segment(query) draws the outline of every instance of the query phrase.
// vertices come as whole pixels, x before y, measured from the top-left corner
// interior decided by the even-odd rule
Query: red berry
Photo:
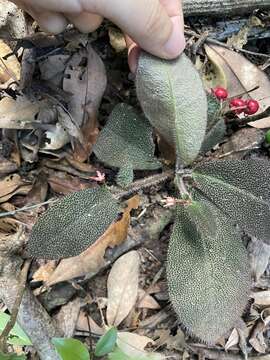
[[[220,100],[224,100],[227,99],[228,95],[228,91],[224,88],[222,87],[218,87],[212,90],[212,91],[215,96]]]
[[[253,99],[249,99],[251,100],[247,100],[246,103],[247,108],[244,110],[245,114],[249,115],[253,115],[253,114],[257,113],[257,112],[259,109],[259,105],[258,101],[257,101]]]
[[[245,101],[243,99],[239,98],[235,98],[231,100],[229,105],[231,109],[232,107],[233,109],[233,110],[236,114],[240,114],[245,110],[246,106],[247,106]],[[237,109],[234,109],[235,108]]]

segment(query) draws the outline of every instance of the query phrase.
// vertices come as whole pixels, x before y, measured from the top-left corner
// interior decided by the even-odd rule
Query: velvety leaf
[[[108,324],[117,326],[126,318],[136,302],[138,291],[140,257],[136,251],[130,251],[130,252],[120,257],[114,264],[110,272],[107,285],[108,289],[108,302],[106,315]]]
[[[247,303],[250,280],[247,255],[240,236],[228,220],[216,207],[207,202],[200,200],[185,208],[178,206],[176,219],[169,245],[167,265],[167,271],[169,294],[172,304],[184,328],[191,334],[203,341],[212,344],[232,327],[241,315]]]
[[[67,259],[63,259],[49,278],[46,284],[48,287],[60,282],[70,280],[77,277],[84,276],[90,276],[95,274],[104,266],[106,262],[104,258],[105,252],[108,247],[112,248],[123,243],[127,237],[130,220],[130,212],[134,209],[138,208],[140,201],[139,196],[136,195],[126,202],[126,207],[123,212],[121,219],[116,222],[111,224],[102,236],[98,239],[90,247],[80,254],[78,256]]]
[[[270,189],[269,185],[270,171],[270,162],[263,160],[255,159],[257,160],[232,160],[208,162],[198,166],[194,169],[193,176],[197,189],[202,192],[224,212],[228,216],[244,230],[269,244],[270,242]]]
[[[144,112],[150,122],[166,140],[170,144],[174,144],[178,155],[181,161],[185,164],[189,164],[195,159],[199,152],[205,133],[207,121],[207,104],[206,97],[199,74],[189,59],[183,53],[178,59],[171,61],[163,60],[143,52],[142,53],[139,60],[136,83],[137,83],[137,95]]]
[[[127,163],[126,165],[121,168],[120,169],[117,175],[116,181],[119,186],[124,188],[130,185],[133,181],[134,176],[133,171],[133,167],[131,163]]]
[[[68,338],[53,338],[52,341],[53,344],[56,348],[62,359],[63,360],[90,360],[90,356],[88,351],[86,347],[83,343],[76,339]]]
[[[101,357],[113,351],[114,348],[116,344],[117,336],[117,329],[113,327],[107,331],[99,340],[96,345],[95,354],[95,356],[100,357]]]
[[[204,140],[200,151],[204,153],[211,150],[216,145],[223,141],[225,137],[226,131],[226,126],[223,118],[221,118],[207,133]]]
[[[119,207],[117,202],[106,188],[97,188],[93,189],[88,189],[73,193],[60,200],[42,215],[34,226],[28,242],[27,251],[33,257],[52,259],[56,259],[75,256],[81,253],[98,239],[115,219],[119,211]]]
[[[150,125],[147,120],[139,116],[132,107],[126,104],[120,104],[115,107],[110,116],[107,123],[101,132],[98,138],[93,150],[95,154],[101,161],[110,166],[120,168],[128,166],[129,170],[132,165],[132,169],[145,170],[151,170],[160,168],[161,165],[154,156],[154,145],[152,137],[152,130]]]

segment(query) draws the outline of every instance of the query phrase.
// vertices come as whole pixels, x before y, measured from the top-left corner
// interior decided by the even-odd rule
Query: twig
[[[217,45],[226,48],[230,50],[235,50],[235,51],[244,53],[250,55],[257,56],[265,58],[270,59],[270,55],[255,52],[244,49],[231,46],[228,45],[222,42],[208,36],[203,38],[204,41],[210,44]],[[194,37],[198,39],[201,39],[201,35],[200,35],[193,31],[189,30],[186,30],[184,31],[185,35]]]
[[[13,328],[16,322],[19,309],[22,299],[22,298],[26,285],[28,271],[31,263],[31,260],[26,260],[26,261],[21,272],[19,281],[18,286],[18,292],[13,306],[11,311],[11,315],[9,320],[6,325],[0,337],[0,348],[4,354],[7,350],[7,342],[9,334]]]
[[[28,336],[29,337],[41,360],[60,360],[60,357],[51,342],[51,337],[59,337],[63,335],[56,327],[51,318],[27,286],[24,291],[21,304],[19,308],[18,316],[17,320],[19,324]],[[5,304],[11,312],[14,307],[15,300],[18,293],[19,286],[18,273],[21,263],[21,259],[13,255],[12,257],[6,256],[1,256],[0,259],[1,266],[0,285],[0,298]]]
[[[124,190],[119,190],[119,188],[113,188],[112,191],[116,199],[120,199],[131,195],[143,189],[144,189],[148,188],[152,186],[156,186],[167,181],[168,180],[173,179],[174,175],[174,171],[172,170],[167,170],[163,172],[162,173],[153,175],[134,182],[131,186]]]
[[[50,204],[55,202],[58,201],[54,199],[50,199],[50,200],[37,204],[29,206],[25,206],[21,208],[12,211],[6,212],[4,212],[0,213],[0,218],[7,217],[7,216],[11,216],[15,215],[15,214],[20,212],[29,211],[36,208],[40,207],[44,205]]]

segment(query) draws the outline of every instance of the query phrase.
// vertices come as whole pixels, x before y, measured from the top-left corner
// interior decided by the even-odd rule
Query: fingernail
[[[173,29],[171,35],[169,39],[165,44],[163,49],[168,58],[172,58],[171,59],[175,58],[180,55],[183,51],[185,47],[185,40],[183,31],[180,16],[176,16],[171,18],[172,23],[173,25]]]

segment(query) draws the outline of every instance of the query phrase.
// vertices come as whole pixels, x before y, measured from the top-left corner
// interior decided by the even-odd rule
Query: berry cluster
[[[247,115],[252,115],[256,113],[259,109],[259,104],[257,100],[253,99],[246,100],[239,98],[234,98],[230,100],[229,105],[232,111],[237,114],[240,114],[244,112]],[[218,100],[223,101],[227,99],[229,94],[228,95],[228,91],[225,88],[221,87],[215,87],[217,88],[211,90],[213,94]]]

